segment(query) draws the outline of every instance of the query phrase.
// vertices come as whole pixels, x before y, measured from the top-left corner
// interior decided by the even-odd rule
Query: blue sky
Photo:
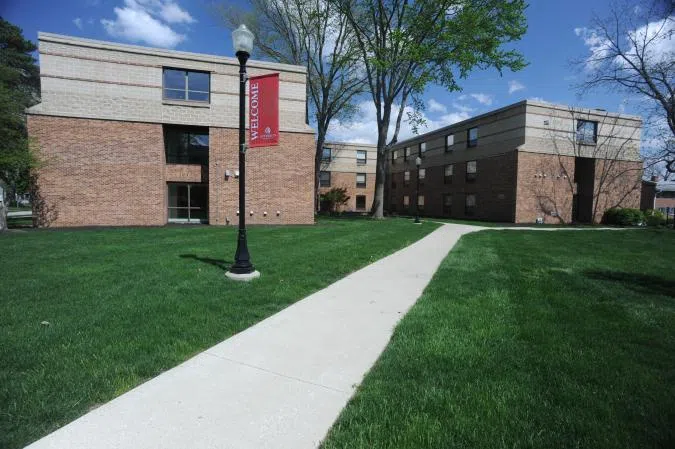
[[[423,132],[528,98],[535,98],[550,102],[637,113],[634,102],[617,93],[597,92],[579,98],[572,86],[580,75],[579,70],[571,67],[569,60],[588,55],[588,48],[574,30],[589,25],[593,10],[603,15],[610,0],[569,0],[565,1],[531,0],[527,11],[528,31],[522,40],[514,45],[524,54],[530,66],[517,73],[506,72],[501,76],[495,71],[476,71],[460,83],[464,91],[449,93],[440,87],[430,86],[425,94],[427,127]],[[39,31],[149,46],[160,46],[179,50],[232,56],[230,33],[220,24],[209,8],[210,0],[0,0],[0,15],[23,29],[26,37],[35,41]],[[336,139],[358,141],[373,141],[375,135],[374,114],[370,99],[365,97],[361,103],[362,116],[353,123],[335,123],[330,136]],[[400,138],[411,136],[411,130],[404,124]]]

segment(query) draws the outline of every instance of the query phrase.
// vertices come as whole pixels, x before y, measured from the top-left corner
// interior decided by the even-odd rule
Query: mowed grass
[[[316,226],[249,228],[249,248],[261,278],[249,284],[230,281],[223,275],[232,262],[236,241],[236,228],[192,227],[21,232],[16,231],[0,236],[0,271],[3,277],[0,305],[0,448],[20,448],[152,377],[358,269],[417,240],[438,226],[430,223],[420,227],[403,220],[320,220]]]
[[[455,448],[675,448],[675,271],[673,267],[675,232],[668,230],[587,231],[484,231],[463,237],[443,263],[421,298],[396,329],[389,345],[323,442],[323,449],[348,448],[446,449]]]

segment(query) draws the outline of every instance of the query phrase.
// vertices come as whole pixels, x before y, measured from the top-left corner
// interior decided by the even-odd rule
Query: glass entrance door
[[[203,184],[168,183],[168,222],[197,223],[208,223],[208,184]]]

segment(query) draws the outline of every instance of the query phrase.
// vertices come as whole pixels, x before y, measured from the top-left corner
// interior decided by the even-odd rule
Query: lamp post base
[[[256,271],[251,272],[249,273],[239,274],[228,271],[225,274],[226,277],[233,280],[238,281],[250,281],[259,277],[260,277],[260,272],[256,270]]]

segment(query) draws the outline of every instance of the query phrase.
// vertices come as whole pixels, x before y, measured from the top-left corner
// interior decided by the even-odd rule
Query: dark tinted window
[[[209,136],[207,128],[191,127],[182,127],[164,126],[164,138],[166,157],[166,163],[175,164],[199,164],[204,165],[208,164],[209,146]]]

